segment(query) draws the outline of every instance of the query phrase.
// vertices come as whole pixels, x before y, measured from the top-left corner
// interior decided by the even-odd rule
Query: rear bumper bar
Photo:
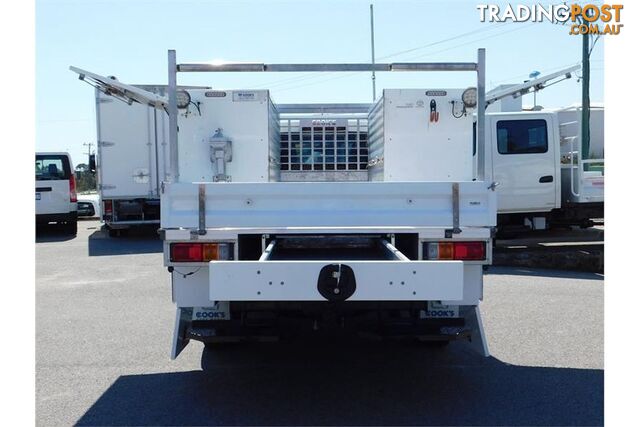
[[[36,214],[36,224],[46,224],[52,222],[72,222],[77,220],[77,212],[73,212],[54,214]]]
[[[349,268],[353,273],[355,289],[346,299],[350,301],[416,301],[439,300],[454,301],[463,299],[464,270],[462,261],[267,261],[212,261],[209,265],[209,292],[211,301],[327,301],[320,289],[322,285],[321,272],[325,267],[339,265],[345,271]]]

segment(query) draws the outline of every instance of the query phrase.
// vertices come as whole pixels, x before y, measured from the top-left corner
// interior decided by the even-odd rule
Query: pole
[[[371,41],[371,53],[372,75],[372,99],[374,103],[376,99],[376,94],[375,71],[375,62],[374,27],[374,19],[373,4],[370,4],[370,19]]]
[[[581,129],[582,140],[581,143],[581,158],[584,159],[588,158],[590,149],[590,95],[589,91],[590,81],[590,65],[589,52],[590,48],[589,44],[589,34],[587,33],[583,35],[582,58],[582,106]]]
[[[93,144],[92,142],[87,142],[89,143],[83,143],[83,146],[86,146],[88,151],[85,153],[83,154],[88,154],[86,155],[91,156],[92,152],[92,148]]]
[[[176,50],[168,50],[168,94],[169,102],[168,106],[169,122],[169,134],[170,172],[171,182],[179,182],[178,156],[178,133],[177,118],[178,114],[177,101],[177,96],[176,92],[177,88],[177,75],[176,54]]]

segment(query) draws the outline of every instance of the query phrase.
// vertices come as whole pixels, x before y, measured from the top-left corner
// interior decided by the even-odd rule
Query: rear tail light
[[[486,260],[486,246],[485,242],[470,242],[462,241],[460,242],[431,242],[427,244],[426,258],[430,260]]]
[[[76,181],[75,175],[71,173],[69,180],[69,182],[70,202],[77,202]]]
[[[104,214],[105,215],[112,215],[113,213],[113,204],[112,200],[105,200],[104,202],[103,200]]]
[[[208,262],[212,260],[226,260],[231,259],[231,245],[227,243],[172,243],[170,246],[170,262]]]

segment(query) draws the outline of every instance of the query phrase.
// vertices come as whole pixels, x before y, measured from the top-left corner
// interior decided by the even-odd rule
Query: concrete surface
[[[481,306],[492,357],[485,359],[470,351],[467,343],[454,343],[444,350],[403,343],[316,343],[294,346],[268,345],[237,348],[217,354],[203,353],[200,343],[191,343],[175,362],[169,356],[174,314],[167,274],[161,263],[161,242],[152,236],[141,235],[119,240],[103,236],[96,221],[81,221],[77,238],[70,238],[50,231],[38,234],[36,246],[36,391],[37,425],[352,425],[603,425],[603,277],[596,274],[494,267],[486,274],[485,299]]]

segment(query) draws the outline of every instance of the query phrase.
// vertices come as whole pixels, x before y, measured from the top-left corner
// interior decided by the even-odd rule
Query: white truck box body
[[[439,89],[435,90],[415,89],[384,89],[382,96],[369,113],[369,157],[370,161],[369,178],[374,181],[471,181],[473,177],[473,156],[472,151],[473,111],[467,114],[462,113],[462,89]],[[431,104],[435,100],[438,117],[437,121],[430,120]],[[452,101],[455,101],[454,110],[452,114]]]
[[[232,182],[262,182],[277,181],[279,177],[280,140],[278,115],[267,90],[231,90],[225,91],[189,90],[192,102],[199,105],[200,111],[192,105],[188,108],[179,110],[178,120],[180,147],[179,158],[180,180],[186,182],[213,181],[214,172],[211,161],[209,140],[214,134],[215,130],[220,129],[223,135],[231,140],[231,161],[226,164],[226,173]]]
[[[159,185],[167,179],[168,157],[168,119],[166,113],[139,103],[129,104],[96,90],[96,109],[98,164],[98,174],[97,178],[101,199],[138,198],[159,197]],[[163,89],[159,86],[140,86],[154,93],[161,93]]]

